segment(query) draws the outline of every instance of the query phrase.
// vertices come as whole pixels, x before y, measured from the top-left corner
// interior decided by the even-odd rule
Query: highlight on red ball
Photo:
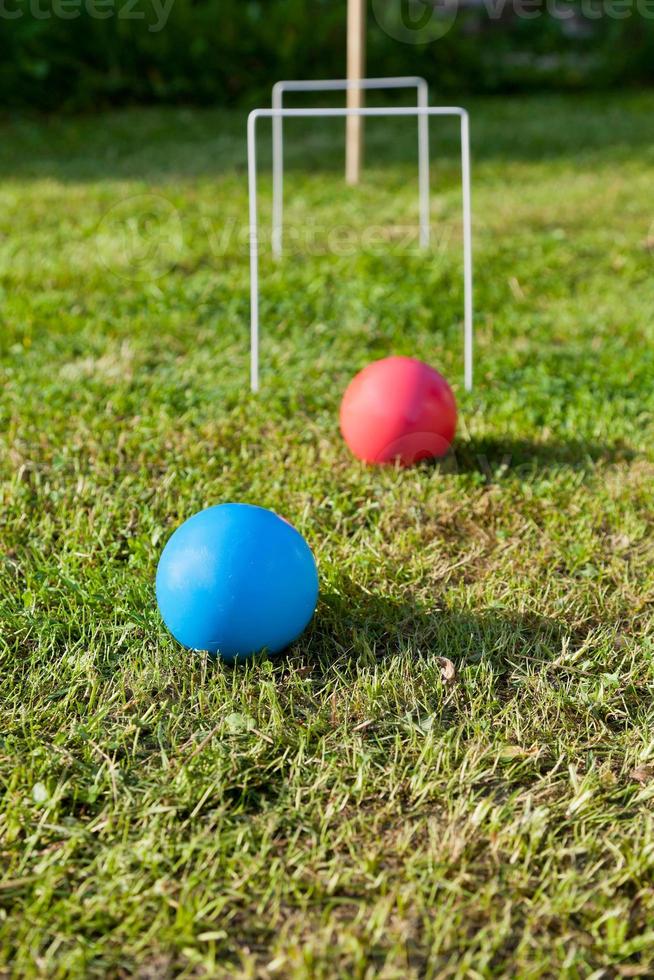
[[[354,455],[365,462],[383,464],[399,461],[402,466],[409,466],[422,460],[446,457],[454,438],[457,421],[456,401],[448,382],[434,368],[412,357],[391,356],[368,365],[353,378],[345,392],[340,408],[340,426],[343,437]]]

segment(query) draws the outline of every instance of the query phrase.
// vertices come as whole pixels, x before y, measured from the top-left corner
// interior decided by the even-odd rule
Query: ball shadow
[[[343,574],[329,591],[323,592],[312,626],[302,641],[302,654],[308,661],[327,667],[337,661],[346,663],[361,660],[382,660],[387,657],[408,654],[412,656],[440,655],[457,663],[487,660],[500,670],[505,669],[510,661],[526,656],[547,662],[560,655],[565,640],[574,648],[583,638],[577,637],[564,624],[532,612],[519,613],[499,607],[488,607],[475,611],[426,606],[421,602],[378,595],[363,589]]]
[[[425,460],[418,465],[447,474],[481,473],[489,483],[509,475],[525,478],[545,471],[568,470],[591,472],[599,465],[632,462],[638,454],[622,441],[607,446],[579,440],[554,440],[542,441],[523,439],[485,437],[456,441],[446,456],[440,459]]]

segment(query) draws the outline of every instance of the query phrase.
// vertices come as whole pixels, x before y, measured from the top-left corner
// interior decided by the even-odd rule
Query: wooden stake
[[[366,0],[348,0],[347,35],[347,73],[348,81],[360,81],[365,75],[365,46]],[[363,153],[363,118],[349,115],[346,120],[346,182],[352,186],[359,182]],[[363,90],[355,85],[347,90],[347,107],[354,110],[363,106]]]

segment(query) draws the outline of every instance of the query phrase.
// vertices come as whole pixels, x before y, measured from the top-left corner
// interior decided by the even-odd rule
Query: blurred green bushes
[[[133,102],[260,103],[268,100],[271,83],[281,77],[338,77],[344,73],[345,0],[0,0],[0,97],[4,107],[29,106],[44,110],[89,108],[105,104]],[[435,93],[514,91],[542,88],[598,88],[654,82],[654,0],[576,0],[570,3],[548,0],[538,9],[532,0],[453,0],[441,7],[443,36],[434,41],[433,20],[428,14],[426,28],[402,10],[405,0],[373,0],[369,20],[369,74],[423,74],[431,81]],[[530,16],[520,16],[523,4]]]

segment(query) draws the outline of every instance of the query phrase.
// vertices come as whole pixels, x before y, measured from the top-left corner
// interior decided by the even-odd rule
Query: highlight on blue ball
[[[280,652],[292,643],[306,628],[315,610],[318,594],[318,576],[313,554],[301,534],[289,523],[270,510],[248,504],[226,503],[205,509],[186,520],[170,537],[161,555],[156,574],[157,603],[164,622],[174,637],[187,648],[218,654],[226,661],[240,660],[265,649],[271,653]]]

